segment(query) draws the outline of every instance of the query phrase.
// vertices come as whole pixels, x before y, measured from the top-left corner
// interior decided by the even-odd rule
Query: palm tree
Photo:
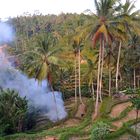
[[[119,19],[118,24],[120,24],[120,28],[119,26],[120,29],[122,25],[123,29],[124,27],[123,31],[124,29],[127,33],[128,32],[129,35],[131,35],[131,32],[139,33],[140,29],[139,20],[140,22],[140,14],[139,10],[134,11],[136,10],[134,10],[135,8],[134,2],[133,4],[130,0],[126,0],[125,4],[123,5],[122,3],[121,8],[119,14],[117,15],[118,19]],[[120,39],[120,41],[118,55],[117,61],[116,74],[116,92],[118,92],[118,82],[119,68],[120,58],[122,43]]]
[[[60,43],[61,49],[63,46],[63,50],[64,54],[62,53],[61,52],[60,57],[62,57],[66,60],[64,61],[70,61],[67,63],[69,63],[73,62],[74,59],[74,70],[75,77],[74,75],[75,81],[75,102],[77,105],[77,93],[80,94],[79,95],[79,99],[81,104],[83,104],[81,92],[81,57],[82,59],[81,51],[82,51],[84,46],[84,42],[85,34],[80,32],[79,33],[80,29],[81,28],[76,28],[78,29],[73,29],[75,32],[66,36],[62,38],[61,39]],[[78,92],[77,91],[77,87],[78,88]]]
[[[140,65],[139,58],[140,60],[140,55],[139,42],[140,44],[139,36],[135,34],[131,33],[131,37],[128,43],[128,47],[127,47],[125,55],[125,60],[124,64],[125,63],[124,67],[127,67],[125,68],[132,70],[129,72],[133,71],[134,72],[130,73],[130,76],[133,75],[133,88],[136,89],[136,76]],[[131,80],[131,77],[130,78]]]
[[[85,58],[87,63],[87,67],[86,72],[84,77],[84,81],[85,79],[88,83],[89,87],[91,87],[91,92],[93,100],[94,102],[95,98],[95,94],[94,83],[94,79],[96,76],[96,67],[94,66],[96,66],[93,61],[94,60],[92,60],[88,58],[87,57],[86,55]]]
[[[29,42],[29,50],[24,53],[22,57],[22,64],[24,69],[23,70],[30,76],[28,77],[32,77],[38,80],[39,81],[43,81],[41,80],[47,79],[49,83],[50,87],[53,92],[53,95],[56,108],[57,118],[58,116],[58,112],[56,104],[56,101],[53,88],[52,85],[52,70],[54,66],[59,65],[59,60],[56,54],[61,51],[61,49],[56,47],[54,43],[55,43],[55,38],[50,34],[40,34],[42,35],[38,35],[32,38]]]
[[[81,66],[80,68],[81,62],[81,51],[84,45],[83,43],[83,39],[79,36],[75,36],[77,37],[74,37],[73,43],[73,47],[75,56],[75,87],[76,85],[75,90],[76,90],[77,86],[76,82],[77,84],[77,77],[76,79],[77,75],[77,71],[76,73],[77,69],[76,67],[77,63],[76,65],[77,62],[76,62],[78,59],[78,83],[79,95],[80,103],[83,104],[81,92]],[[76,96],[76,91],[75,92],[75,98]]]
[[[98,67],[97,82],[96,103],[95,104],[95,106],[94,119],[97,115],[98,111],[98,104],[99,96],[101,100],[101,96],[102,76],[104,61],[104,49],[106,45],[110,44],[113,38],[111,34],[111,32],[109,28],[112,26],[112,23],[114,16],[115,11],[117,7],[116,6],[117,0],[99,0],[101,1],[94,0],[96,7],[97,14],[96,14],[98,22],[98,23],[94,31],[93,39],[93,45],[94,47],[97,41],[101,42],[100,43],[99,50]]]
[[[113,48],[113,44],[111,47],[110,45],[107,49],[106,47],[105,59],[104,57],[105,64],[105,68],[109,69],[108,70],[108,80],[109,78],[108,83],[108,88],[109,96],[111,96],[112,81],[112,74],[114,69],[116,65],[116,57],[114,55]]]

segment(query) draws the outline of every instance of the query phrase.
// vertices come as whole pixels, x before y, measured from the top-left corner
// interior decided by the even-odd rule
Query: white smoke
[[[40,109],[43,114],[47,116],[50,120],[55,121],[65,118],[67,114],[64,107],[64,103],[62,99],[62,95],[60,92],[54,91],[56,92],[51,92],[49,88],[48,83],[46,80],[42,81],[42,84],[38,84],[38,82],[34,79],[30,79],[19,71],[13,67],[12,67],[10,62],[8,60],[6,55],[3,50],[2,46],[0,46],[0,87],[7,89],[7,88],[14,89],[19,92],[20,96],[23,97],[27,96],[26,97],[29,102],[29,109],[31,105],[32,106],[38,109]],[[6,27],[4,26],[6,25],[0,24],[0,37],[2,37],[0,40],[2,42],[6,41],[11,41],[12,37],[9,36],[13,35],[12,32],[10,30],[10,27],[3,31],[2,27]],[[10,32],[12,33],[6,33],[9,32]],[[55,100],[54,98],[55,95]],[[56,100],[56,104],[55,102]]]
[[[4,53],[0,53],[0,86],[5,89],[10,88],[10,89],[14,89],[20,93],[20,96],[24,97],[26,96],[29,101],[29,106],[33,106],[36,108],[41,110],[44,114],[44,115],[48,116],[50,120],[55,121],[58,119],[62,119],[62,118],[66,117],[67,114],[64,107],[64,103],[62,99],[62,94],[59,92],[55,91],[54,93],[50,91],[48,87],[48,83],[46,80],[42,81],[42,84],[38,84],[38,82],[34,79],[28,79],[28,77],[24,75],[13,67],[10,64],[6,59]],[[55,105],[55,102],[53,94],[55,95],[56,103]],[[4,63],[5,62],[7,63]]]
[[[14,38],[14,32],[12,27],[6,23],[2,22],[0,22],[0,44],[3,43],[11,42]]]

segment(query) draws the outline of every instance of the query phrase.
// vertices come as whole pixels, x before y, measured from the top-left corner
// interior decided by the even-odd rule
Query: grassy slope
[[[11,140],[29,140],[40,139],[46,136],[55,136],[59,138],[61,140],[69,140],[70,137],[79,137],[79,140],[85,139],[83,138],[88,136],[88,138],[85,138],[86,140],[90,139],[91,127],[87,130],[86,130],[89,125],[90,127],[92,123],[92,122],[91,118],[93,110],[93,102],[90,98],[87,102],[87,113],[85,117],[81,120],[80,124],[77,124],[77,126],[69,127],[65,127],[65,125],[62,129],[62,125],[57,124],[57,128],[53,128],[45,130],[37,131],[38,132],[23,133],[19,133],[2,138],[0,139]],[[111,112],[112,107],[123,102],[125,102],[127,101],[113,100],[110,98],[106,98],[103,102],[100,109],[100,115],[97,121],[102,120],[103,120],[110,124],[115,131],[116,128],[112,125],[111,125],[113,121],[119,120],[124,117],[128,115],[127,114],[132,108],[130,107],[126,108],[117,118],[113,118],[109,117],[109,113]],[[126,133],[128,133],[132,135],[137,135],[139,134],[135,134],[134,130],[132,130],[130,126],[131,126],[135,123],[135,119],[124,124],[122,127],[118,129],[114,132],[109,134],[106,138],[106,140],[114,140],[122,135]],[[139,121],[140,123],[140,120],[138,120]]]

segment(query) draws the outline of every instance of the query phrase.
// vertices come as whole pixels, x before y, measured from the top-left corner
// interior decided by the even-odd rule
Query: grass
[[[122,101],[123,100],[113,99],[110,97],[106,97],[103,101],[100,108],[100,116],[101,118],[105,118],[109,119],[110,118],[108,114],[111,113],[112,108],[117,105],[123,103],[128,102],[128,100]]]
[[[87,103],[87,112],[86,116],[85,116],[80,124],[74,127],[57,128],[50,130],[44,130],[36,132],[32,132],[31,134],[25,133],[18,133],[13,135],[5,136],[4,139],[7,140],[17,140],[15,139],[22,140],[23,138],[25,139],[29,139],[27,140],[33,139],[31,140],[42,138],[46,136],[54,136],[59,137],[60,140],[67,140],[70,136],[77,135],[85,135],[88,133],[84,132],[84,128],[88,126],[90,123],[91,125],[91,117],[93,110],[92,111],[93,107],[93,101],[90,99]]]
[[[93,123],[91,118],[93,110],[93,102],[92,99],[88,100],[86,104],[87,106],[87,113],[86,115],[77,126],[71,127],[67,127],[61,128],[60,124],[62,124],[62,122],[59,122],[57,126],[59,127],[46,130],[36,131],[38,132],[23,133],[19,133],[12,135],[7,136],[3,138],[0,138],[0,140],[22,140],[24,139],[29,140],[33,140],[40,139],[46,136],[55,136],[59,138],[59,140],[69,140],[70,137],[78,137],[82,140],[86,136],[88,136],[87,140],[89,140],[92,128],[92,127],[85,131],[86,127],[92,124]],[[107,99],[104,99],[101,105],[100,112],[101,112],[99,117],[97,121],[104,121],[108,123],[111,127],[115,129],[113,125],[112,127],[112,122],[118,120],[122,119],[123,117],[127,116],[127,113],[132,110],[132,107],[128,107],[116,118],[111,118],[110,119],[109,114],[114,106],[118,104],[126,102],[127,101],[121,101],[109,98],[105,98]],[[124,134],[128,133],[136,137],[137,136],[138,138],[138,136],[131,127],[131,126],[135,124],[135,120],[131,120],[133,121],[126,122],[121,128],[116,131],[109,134],[107,135],[105,140],[113,140],[117,138],[118,138]],[[140,119],[137,121],[140,122]],[[70,118],[72,117],[70,114]]]
[[[114,132],[109,134],[106,138],[105,140],[112,140],[119,137],[124,134],[127,133],[131,134],[132,136],[139,137],[139,136],[136,132],[135,134],[134,130],[130,127],[135,124],[135,119],[130,121],[129,121],[125,123],[124,124],[120,129]],[[140,122],[140,119],[137,121]]]

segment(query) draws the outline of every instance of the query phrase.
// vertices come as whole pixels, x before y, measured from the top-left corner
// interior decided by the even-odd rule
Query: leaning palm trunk
[[[121,51],[121,47],[122,45],[120,40],[119,50],[118,55],[117,62],[116,75],[116,94],[118,91],[118,81],[119,69],[120,56]]]
[[[100,42],[99,56],[98,65],[98,69],[97,82],[97,87],[96,96],[95,109],[93,119],[95,119],[98,114],[98,110],[99,100],[99,91],[100,77],[100,73],[101,59],[101,49],[102,45]]]
[[[111,95],[111,72],[110,63],[109,66],[109,98]]]
[[[51,84],[51,82],[49,83],[50,85],[52,93],[53,91],[53,96],[55,108],[57,117],[57,120],[59,120],[58,111],[57,107],[56,98],[54,92],[54,90]]]
[[[95,96],[94,93],[95,95],[94,89],[94,85],[92,81],[91,88],[93,90],[91,90],[93,101],[95,100]]]
[[[77,63],[77,58],[75,56],[75,104],[77,104],[77,64],[76,61]]]
[[[110,58],[110,53],[109,55],[109,59],[108,66],[109,78],[109,98],[111,95],[111,71]]]
[[[136,71],[134,67],[134,91],[136,88]]]
[[[99,91],[99,96],[101,103],[102,101],[102,80],[103,70],[104,56],[104,39],[102,43],[101,56],[101,65],[100,78]]]
[[[80,74],[81,76],[80,70],[81,72],[80,65],[80,48],[78,51],[78,62],[79,66],[78,64],[79,68],[78,66],[79,73],[78,71],[79,77],[78,75],[79,81],[79,95],[80,103],[84,104],[83,103],[81,95],[81,81]]]

